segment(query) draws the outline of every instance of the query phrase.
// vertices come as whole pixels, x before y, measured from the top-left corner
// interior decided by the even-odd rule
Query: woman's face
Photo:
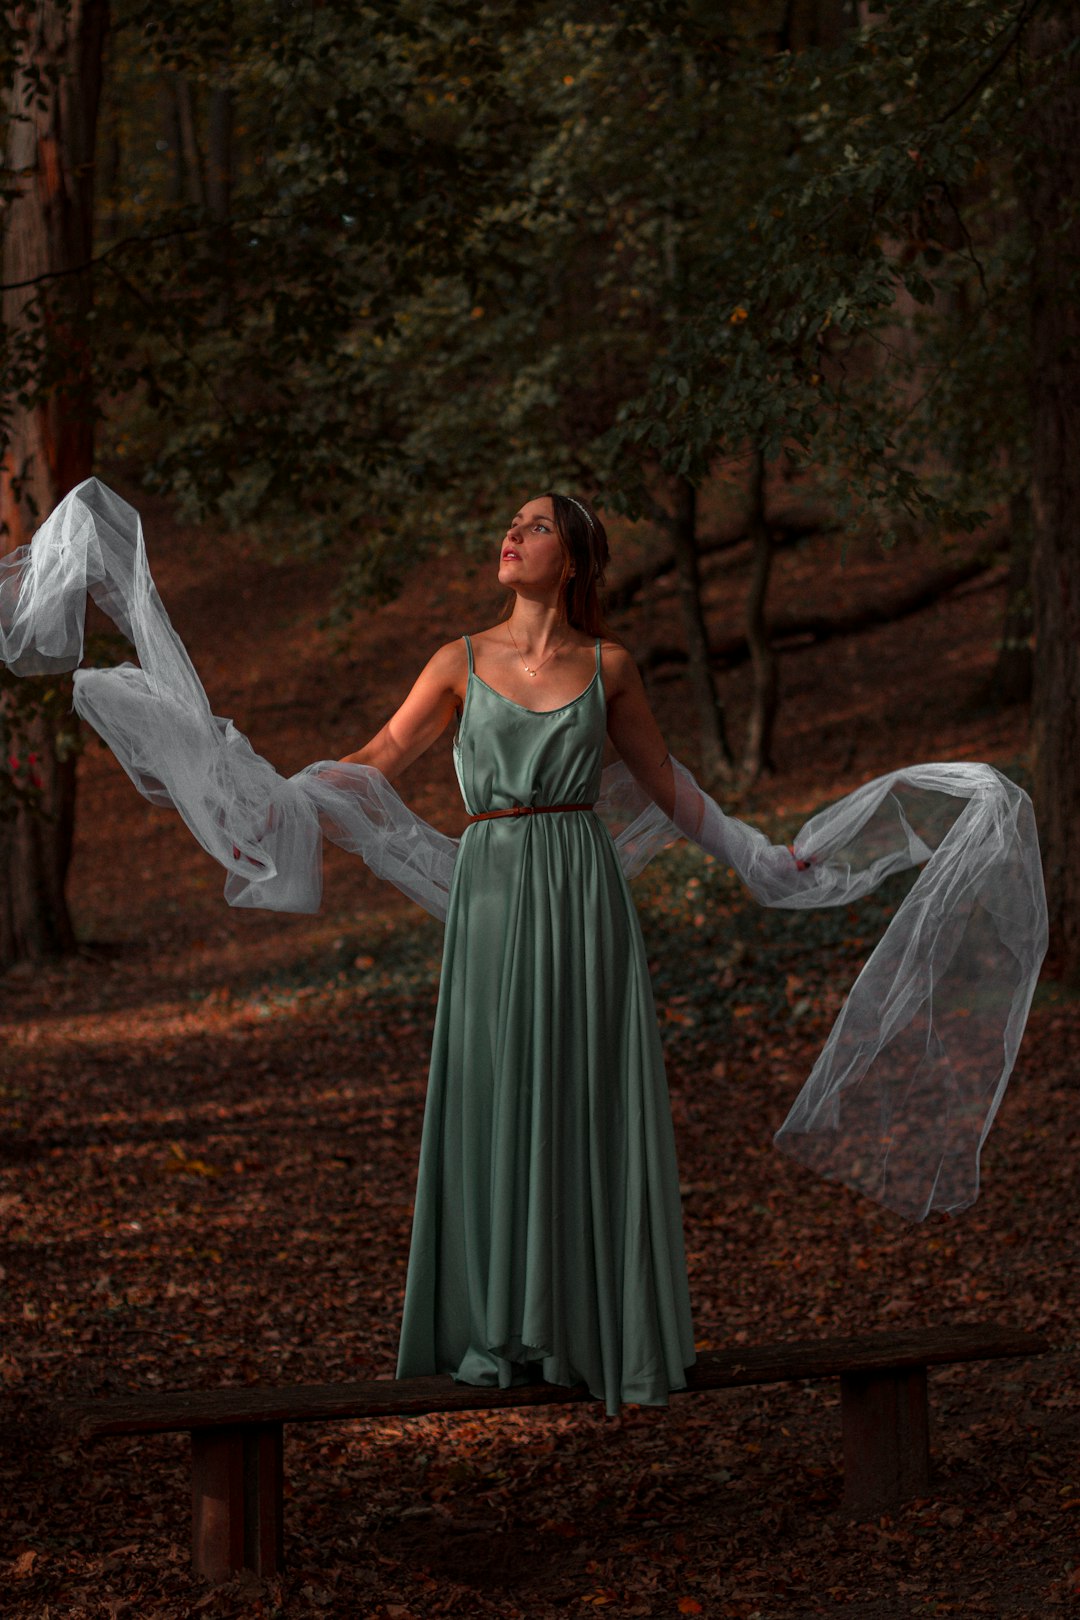
[[[500,551],[499,578],[500,584],[530,596],[557,592],[563,578],[564,552],[554,521],[553,504],[549,497],[541,497],[526,503],[514,517],[506,532]]]

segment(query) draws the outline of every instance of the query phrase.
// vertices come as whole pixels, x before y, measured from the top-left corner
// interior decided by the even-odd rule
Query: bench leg
[[[929,1431],[926,1368],[841,1374],[841,1394],[845,1488],[844,1505],[858,1515],[873,1516],[910,1498],[929,1494]]]
[[[195,1573],[217,1582],[246,1567],[265,1577],[276,1573],[283,1567],[283,1431],[280,1422],[192,1430],[192,1562]]]

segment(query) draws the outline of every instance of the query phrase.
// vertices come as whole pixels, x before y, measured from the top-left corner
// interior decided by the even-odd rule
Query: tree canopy
[[[783,36],[783,9],[677,3],[571,8],[493,0],[483,5],[295,5],[145,0],[114,7],[99,169],[94,350],[110,449],[136,453],[152,480],[199,507],[288,528],[299,542],[349,534],[357,585],[391,589],[396,533],[435,536],[425,516],[437,491],[440,535],[468,532],[516,491],[568,480],[635,515],[663,500],[665,476],[701,481],[754,449],[813,465],[845,509],[907,510],[932,523],[967,524],[1023,475],[1023,280],[1028,246],[1016,192],[1024,145],[1021,32],[1029,7],[974,0],[944,9],[927,1],[887,8],[861,29],[837,6],[833,44],[796,50]],[[230,97],[232,145],[214,150],[214,97]],[[179,87],[192,127],[176,131]]]
[[[849,533],[864,526],[887,543],[899,525],[949,537],[1012,510],[1015,600],[1027,589],[1026,503],[1033,472],[1031,310],[1039,297],[1030,198],[1055,196],[1045,133],[1076,74],[1076,33],[1068,0],[911,0],[866,11],[847,0],[690,1],[556,5],[539,0],[287,3],[283,0],[113,0],[97,145],[95,238],[90,259],[19,283],[20,315],[3,332],[4,434],[34,402],[69,389],[72,352],[88,355],[101,448],[195,512],[260,526],[288,547],[335,547],[345,556],[345,603],[392,594],[424,548],[474,541],[525,492],[563,485],[680,535],[688,643],[703,717],[716,705],[693,565],[696,491],[727,472],[744,481],[758,509],[769,466],[807,474]],[[20,192],[13,134],[56,77],[35,55],[31,12],[7,11],[7,94],[7,198]],[[763,613],[770,551],[757,553],[752,627],[764,760],[772,679]],[[89,278],[92,292],[76,339],[64,304]],[[1006,634],[1029,639],[1022,607]],[[78,0],[50,0],[49,16],[69,12]],[[1052,23],[1058,49],[1038,43]]]

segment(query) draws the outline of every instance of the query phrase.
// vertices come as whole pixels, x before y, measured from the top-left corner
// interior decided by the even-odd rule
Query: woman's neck
[[[570,628],[558,603],[531,600],[518,595],[508,623],[514,637],[520,646],[542,651],[566,637]]]

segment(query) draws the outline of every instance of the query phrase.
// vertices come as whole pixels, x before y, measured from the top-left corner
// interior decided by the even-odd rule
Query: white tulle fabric
[[[789,850],[721,810],[678,764],[676,806],[671,820],[641,792],[623,765],[605,770],[598,812],[610,820],[624,871],[632,877],[663,847],[684,835],[733,869],[762,904],[799,910],[852,903],[898,870],[923,868],[854,986],[820,1056],[776,1139],[780,1148],[824,1175],[846,1182],[910,1219],[963,1208],[977,1197],[980,1151],[1012,1069],[1046,944],[1046,911],[1035,823],[1028,795],[991,767],[975,763],[912,766],[872,781],[807,821]],[[203,848],[226,869],[226,899],[235,906],[311,913],[321,904],[322,840],[336,841],[438,918],[444,917],[458,844],[414,815],[376,769],[323,760],[284,780],[229,721],[213,715],[200,681],[153,587],[137,511],[94,478],[66,497],[27,546],[0,561],[0,656],[16,674],[30,675],[73,669],[82,657],[85,599],[90,594],[134,644],[139,664],[75,672],[75,707],[109,744],[136,786],[153,804],[174,806]]]

